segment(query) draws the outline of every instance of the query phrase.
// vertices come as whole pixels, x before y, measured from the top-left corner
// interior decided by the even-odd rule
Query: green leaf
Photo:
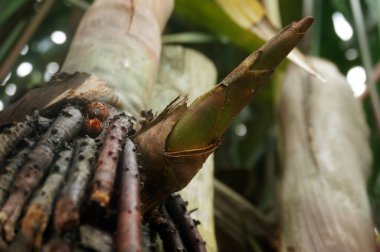
[[[251,51],[261,46],[264,42],[263,40],[251,33],[245,30],[232,20],[215,1],[211,0],[194,1],[192,0],[177,0],[175,7],[175,14],[178,18],[196,25],[220,36],[227,36],[233,43],[246,50]]]
[[[0,18],[0,26],[2,26],[6,20],[14,14],[23,4],[27,2],[27,0],[11,0],[13,1],[5,0],[0,0],[1,13]]]
[[[15,43],[17,39],[18,39],[26,24],[26,21],[24,20],[19,21],[14,28],[10,33],[8,37],[7,36],[4,42],[0,47],[0,61],[1,63],[4,59],[6,55],[10,51],[12,47]]]
[[[243,0],[239,1],[227,0],[204,0],[200,1],[182,0],[176,1],[176,13],[187,20],[220,35],[225,35],[235,44],[251,51],[262,45],[263,41],[267,41],[278,32],[267,19],[264,8],[258,0]],[[303,54],[299,50],[295,49],[288,57],[293,62],[311,74],[323,80],[323,78],[307,61]]]

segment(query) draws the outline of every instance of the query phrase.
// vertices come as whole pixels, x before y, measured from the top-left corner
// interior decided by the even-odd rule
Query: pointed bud
[[[269,81],[272,75],[273,71],[287,55],[297,44],[313,21],[313,17],[307,17],[286,27],[274,37],[260,48],[249,56],[232,72],[218,85],[194,101],[177,123],[167,139],[166,150],[169,153],[190,150],[194,150],[206,148],[212,144],[218,144],[232,121],[238,115],[241,110],[261,88],[265,84]]]
[[[134,140],[142,154],[142,159],[145,165],[147,180],[142,195],[143,207],[141,211],[145,212],[152,209],[171,193],[179,190],[186,186],[197,173],[209,155],[218,147],[222,137],[232,121],[241,110],[270,78],[275,68],[297,44],[313,21],[312,17],[307,17],[286,27],[272,39],[246,59],[218,85],[197,99],[187,108],[185,103],[186,99],[178,99],[174,101],[156,118],[138,133]]]

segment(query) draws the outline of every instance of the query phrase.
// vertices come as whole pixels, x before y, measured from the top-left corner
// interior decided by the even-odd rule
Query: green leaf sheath
[[[206,93],[195,100],[179,120],[168,137],[166,144],[166,153],[196,150],[207,148],[213,144],[218,144],[230,124],[240,111],[272,76],[273,71],[296,45],[313,22],[313,17],[307,17],[295,22],[286,27],[259,49],[249,56],[219,84]]]

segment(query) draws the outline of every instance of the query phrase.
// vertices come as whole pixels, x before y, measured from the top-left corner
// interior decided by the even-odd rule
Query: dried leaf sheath
[[[25,240],[32,244],[36,249],[40,249],[42,242],[42,237],[47,225],[53,208],[53,204],[60,189],[63,183],[70,166],[73,149],[69,149],[61,152],[59,157],[52,168],[50,173],[41,189],[35,195],[30,204],[22,221],[21,228],[21,232]]]
[[[141,197],[142,203],[142,214],[144,214],[160,204],[167,195],[170,195],[171,191],[178,189],[179,186],[174,173],[169,169],[164,166],[164,158],[162,153],[165,148],[165,141],[173,126],[186,109],[186,99],[178,98],[166,107],[163,112],[135,137],[134,141],[138,149],[142,156],[143,165],[147,166],[146,173],[146,179]]]
[[[96,153],[96,142],[91,138],[86,136],[77,140],[71,171],[60,196],[57,201],[54,213],[54,226],[57,232],[60,233],[71,230],[79,225],[79,208],[84,198],[85,190],[90,180]]]
[[[95,173],[94,175],[91,199],[92,200],[98,203],[102,206],[107,206],[111,198],[111,194],[113,190],[116,172],[116,168],[118,164],[119,154],[122,147],[123,139],[128,135],[128,130],[131,126],[129,119],[124,115],[115,116],[115,117],[110,125],[101,151],[97,160]]]
[[[127,139],[124,149],[121,170],[121,179],[119,203],[119,212],[117,230],[117,243],[116,247],[118,252],[137,251],[142,251],[141,225],[140,198],[140,179],[135,146],[131,140]]]
[[[73,99],[80,98],[89,100],[105,96],[111,92],[110,88],[106,87],[106,83],[95,76],[84,73],[76,72],[72,74],[59,73],[54,76],[46,86],[39,88],[33,89],[27,93],[20,99],[16,102],[6,107],[4,110],[0,111],[0,125],[23,120],[25,116],[31,113],[35,110],[39,110],[42,114],[48,114],[58,108],[61,108],[62,105]]]
[[[76,108],[71,106],[67,106],[48,130],[41,138],[35,147],[28,156],[28,161],[26,162],[17,176],[8,198],[1,210],[0,215],[1,227],[7,240],[11,240],[14,234],[14,226],[20,215],[25,202],[32,192],[38,185],[47,171],[54,158],[55,154],[63,144],[67,142],[78,133],[82,125],[83,119],[81,112]]]

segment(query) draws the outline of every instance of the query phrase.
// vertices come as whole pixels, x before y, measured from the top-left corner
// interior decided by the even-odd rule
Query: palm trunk
[[[327,79],[327,83],[322,83],[293,66],[289,67],[281,92],[281,101],[280,105],[281,125],[284,148],[284,177],[281,198],[282,207],[281,211],[282,221],[281,251],[323,251],[327,252],[338,251],[375,251],[375,241],[372,220],[366,186],[371,164],[371,152],[368,139],[369,132],[363,111],[358,101],[354,97],[345,79],[337,70],[335,66],[325,61],[315,59],[310,61],[323,72]]]
[[[161,33],[171,13],[174,0],[97,0],[86,13],[83,18],[71,45],[69,52],[61,70],[62,73],[68,73],[73,75],[58,74],[46,87],[34,90],[28,93],[18,101],[0,112],[0,125],[23,120],[24,116],[36,109],[41,110],[72,98],[98,99],[104,95],[110,104],[120,107],[133,116],[138,116],[141,110],[148,109],[148,102],[151,96],[152,88],[156,78],[161,50]],[[76,72],[82,72],[82,74],[73,74]]]
[[[161,33],[164,27],[173,7],[173,0],[167,0],[161,1],[149,0],[97,0],[83,18],[72,43],[66,59],[62,67],[62,71],[72,73],[77,71],[90,73],[106,81],[113,90],[110,102],[137,117],[141,111],[148,108],[148,101],[150,100],[152,87],[155,81],[158,68],[161,48]]]

